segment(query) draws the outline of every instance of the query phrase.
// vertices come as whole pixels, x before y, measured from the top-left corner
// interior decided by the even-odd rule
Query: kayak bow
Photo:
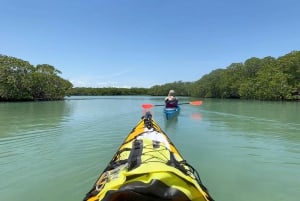
[[[185,161],[177,149],[168,137],[152,117],[151,113],[147,112],[128,135],[112,159],[97,180],[90,191],[86,195],[84,201],[137,201],[152,201],[156,200],[169,201],[186,201],[190,200],[197,201],[211,201],[213,200],[205,187],[202,183],[196,170]]]

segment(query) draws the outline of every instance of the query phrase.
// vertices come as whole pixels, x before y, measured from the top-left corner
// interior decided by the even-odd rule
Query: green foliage
[[[260,59],[254,57],[247,60],[243,63],[233,63],[225,69],[221,69],[215,70],[199,79],[193,86],[192,92],[192,96],[196,96],[210,98],[239,98],[246,99],[269,100],[300,100],[300,51],[294,51],[286,55],[277,59],[271,57],[267,57]]]
[[[281,68],[281,71],[287,75],[287,79],[288,85],[292,87],[292,89],[291,90],[293,95],[300,95],[300,51],[292,51],[291,53],[287,54],[284,56],[279,58],[278,61]]]
[[[194,85],[193,84],[193,89],[191,95],[197,97],[206,97],[204,98],[220,97],[221,95],[221,79],[223,75],[224,77],[224,70],[222,69],[218,69],[211,72],[212,73],[203,76],[200,80],[196,81]]]
[[[68,81],[61,78],[56,74],[61,72],[59,71],[52,66],[45,64],[41,65],[37,65],[37,67],[32,66],[29,62],[16,58],[3,55],[0,55],[0,101],[14,101],[47,100],[56,100],[63,99],[66,94],[67,90],[71,88],[72,84]]]
[[[36,72],[39,72],[45,74],[54,75],[61,74],[61,70],[60,72],[57,68],[56,70],[55,67],[47,64],[38,64],[36,67]]]
[[[118,88],[114,87],[100,88],[93,88],[87,87],[89,88],[81,87],[76,87],[78,88],[73,88],[69,90],[68,95],[73,95],[77,96],[82,95],[91,96],[95,96],[116,95],[143,95],[147,94],[147,89],[145,88]]]
[[[29,99],[31,98],[30,91],[30,82],[28,82],[28,78],[29,78],[31,72],[35,70],[33,66],[29,64],[29,62],[18,59],[12,57],[4,56],[0,55],[0,95],[1,99],[7,100],[12,99],[18,100],[25,99]]]

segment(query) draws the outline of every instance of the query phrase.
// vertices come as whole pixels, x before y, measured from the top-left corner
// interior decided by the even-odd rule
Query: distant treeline
[[[4,55],[0,55],[0,101],[23,101],[46,100],[60,100],[64,99],[68,90],[72,88],[72,83],[58,76],[61,72],[50,65],[46,64],[40,64],[36,66],[31,65],[29,62],[16,58]]]
[[[170,89],[174,89],[175,90],[177,95],[180,96],[190,96],[189,90],[192,86],[192,83],[183,82],[179,81],[179,82],[168,83],[168,84],[154,86],[150,88],[122,88],[110,87],[100,88],[82,87],[78,87],[70,89],[68,95],[73,96],[87,95],[96,96],[117,95],[144,95],[159,96],[163,96],[167,95]]]
[[[281,57],[275,58],[270,56],[261,59],[254,57],[247,60],[243,63],[233,63],[229,66],[223,69],[217,69],[206,75],[194,82],[187,82],[177,81],[160,85],[156,85],[149,88],[125,88],[107,87],[103,88],[81,87],[72,88],[72,84],[68,81],[61,78],[57,75],[60,71],[47,64],[38,65],[35,67],[25,61],[11,57],[0,55],[0,100],[53,100],[62,99],[66,96],[77,95],[90,95],[94,96],[99,95],[140,95],[165,96],[170,89],[175,89],[177,96],[186,96],[208,98],[233,98],[263,100],[300,100],[300,51],[293,51]]]
[[[112,87],[100,88],[82,87],[77,87],[69,90],[68,95],[71,96],[99,96],[118,95],[147,95],[149,89],[145,88],[120,88]]]

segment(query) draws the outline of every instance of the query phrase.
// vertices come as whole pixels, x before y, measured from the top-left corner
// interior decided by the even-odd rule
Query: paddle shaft
[[[178,105],[186,104],[195,105],[193,106],[198,106],[202,105],[202,101],[190,101],[192,102],[178,103]],[[165,106],[165,104],[159,104],[155,105],[151,104],[142,104],[142,107],[146,109],[149,109],[155,106]]]
[[[165,106],[165,104],[156,104],[153,106]],[[187,104],[191,104],[189,103],[178,103],[178,105]]]

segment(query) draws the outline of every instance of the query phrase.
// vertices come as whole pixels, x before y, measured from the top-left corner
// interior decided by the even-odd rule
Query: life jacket
[[[164,107],[169,108],[174,108],[178,106],[178,100],[174,98],[175,99],[171,99],[173,100],[166,99],[165,104],[166,102],[166,106]]]

